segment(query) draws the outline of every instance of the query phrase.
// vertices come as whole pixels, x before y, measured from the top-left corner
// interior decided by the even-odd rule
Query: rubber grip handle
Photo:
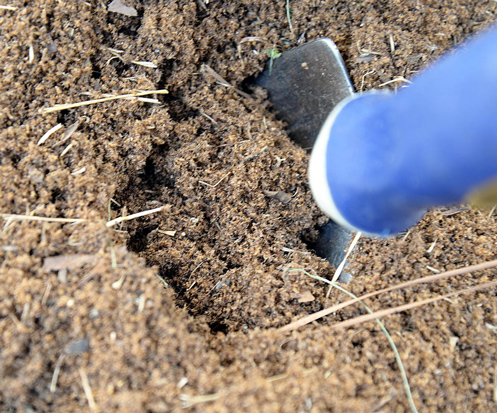
[[[385,236],[403,231],[417,222],[423,215],[427,208],[461,202],[470,190],[497,178],[497,30],[493,29],[446,56],[414,79],[412,85],[395,93],[367,93],[353,96],[335,108],[326,121],[319,135],[312,153],[309,173],[312,191],[321,208],[336,221],[350,228],[372,234]]]

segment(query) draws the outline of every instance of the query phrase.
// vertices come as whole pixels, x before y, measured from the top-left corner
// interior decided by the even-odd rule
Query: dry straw
[[[290,331],[296,329],[333,313],[348,306],[371,297],[420,284],[430,283],[444,279],[460,275],[492,268],[497,266],[497,260],[487,262],[461,268],[421,278],[369,293],[357,298],[335,305],[302,318],[279,329],[280,332]],[[424,300],[385,310],[368,315],[359,317],[359,322],[363,322],[397,312],[403,311],[443,299],[448,297],[492,287],[493,285],[497,285],[497,282],[490,282],[454,292],[443,296],[438,296],[432,299]],[[344,327],[358,324],[352,321],[357,319],[353,319],[331,327],[333,328]]]
[[[96,104],[114,100],[135,98],[152,94],[165,94],[170,93],[165,89],[163,90],[141,91],[128,94],[119,95],[115,96],[110,96],[103,98],[91,100],[81,102],[62,104],[58,104],[52,107],[40,109],[40,113],[45,114],[51,113],[68,109]]]

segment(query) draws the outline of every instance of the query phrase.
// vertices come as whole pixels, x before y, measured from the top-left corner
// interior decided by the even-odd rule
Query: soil
[[[330,279],[335,269],[308,247],[326,220],[312,200],[306,176],[308,154],[288,139],[283,123],[275,119],[263,90],[250,86],[267,61],[266,49],[286,50],[316,38],[331,37],[340,49],[356,90],[399,87],[443,53],[496,20],[497,2],[484,0],[460,1],[438,0],[290,1],[292,29],[288,25],[285,1],[132,1],[124,2],[137,10],[137,17],[109,12],[104,1],[10,0],[0,12],[1,60],[0,101],[0,213],[23,215],[23,219],[5,216],[0,234],[0,410],[33,412],[94,410],[131,412],[202,411],[407,411],[410,407],[392,349],[376,322],[336,331],[329,326],[365,312],[360,306],[352,306],[288,334],[276,328],[348,298],[335,289],[327,299],[327,285],[299,272],[284,271],[292,266]],[[382,319],[398,348],[417,408],[421,411],[496,411],[497,298],[495,289],[462,295]],[[492,215],[469,207],[432,210],[411,232],[387,240],[362,238],[348,262],[353,279],[346,287],[357,295],[424,276],[496,258],[497,226]],[[368,305],[376,310],[442,294],[495,278],[495,271],[488,270],[428,285],[420,285],[367,300]],[[158,101],[116,100],[44,114],[39,109],[141,90],[164,90],[170,93],[145,96]],[[108,220],[160,207],[160,211],[109,227]],[[78,222],[34,221],[33,217],[62,218]],[[41,137],[58,123],[63,126],[38,144]],[[217,82],[213,71],[234,87]]]

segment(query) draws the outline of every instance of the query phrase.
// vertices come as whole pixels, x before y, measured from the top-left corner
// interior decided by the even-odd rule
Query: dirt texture
[[[335,323],[365,313],[361,305],[352,306],[290,333],[280,333],[278,327],[349,298],[334,288],[327,299],[327,285],[292,267],[330,279],[335,269],[308,247],[326,220],[312,200],[307,180],[308,154],[288,139],[283,123],[275,119],[264,91],[251,85],[268,60],[268,49],[283,51],[319,37],[331,37],[340,49],[356,90],[397,88],[449,49],[496,21],[497,2],[489,0],[438,0],[290,1],[290,29],[285,1],[241,0],[125,1],[138,15],[128,16],[106,10],[110,1],[10,0],[0,10],[1,67],[0,90],[0,210],[3,220],[0,238],[0,410],[33,412],[90,410],[106,412],[233,411],[301,412],[306,411],[408,411],[410,407],[395,356],[384,334],[375,322],[337,331],[330,328]],[[399,350],[416,406],[421,411],[496,411],[497,290],[486,289],[386,317],[382,320]],[[354,279],[345,287],[357,295],[442,271],[496,259],[497,226],[491,213],[452,206],[432,211],[413,229],[390,240],[361,238],[348,263]],[[367,300],[374,311],[442,294],[497,278],[493,269],[430,284],[416,286]],[[141,99],[120,99],[47,113],[40,111],[62,103],[72,103],[143,90],[165,90],[169,94],[152,94]],[[156,213],[108,226],[109,220],[161,207]],[[46,132],[60,123],[61,127],[39,142]]]

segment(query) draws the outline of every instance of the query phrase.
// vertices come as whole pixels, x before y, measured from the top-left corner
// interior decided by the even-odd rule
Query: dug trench
[[[213,332],[275,326],[292,317],[321,309],[323,305],[323,289],[315,286],[310,278],[298,281],[284,273],[287,265],[297,262],[323,269],[328,276],[333,270],[326,262],[312,255],[304,242],[315,236],[316,227],[326,221],[313,204],[305,179],[305,152],[296,148],[283,136],[281,126],[265,112],[263,102],[249,102],[252,112],[247,123],[238,122],[235,128],[223,128],[220,113],[213,114],[218,120],[210,119],[183,105],[175,103],[175,124],[166,143],[152,149],[143,169],[130,177],[127,187],[115,194],[113,208],[120,209],[117,205],[125,205],[129,210],[166,205],[166,213],[148,219],[149,223],[128,223],[126,229],[129,234],[128,248],[146,259],[148,265],[158,267],[160,277],[175,290],[176,303],[207,323]],[[240,120],[247,117],[246,108],[238,103],[238,116]],[[289,157],[288,152],[296,152],[298,156]],[[236,98],[237,93],[226,91]]]
[[[0,78],[0,173],[0,213],[25,215],[28,219],[8,221],[0,236],[0,345],[0,402],[2,411],[79,411],[83,410],[168,412],[187,407],[195,411],[405,411],[411,408],[392,348],[376,323],[335,331],[334,323],[364,313],[361,307],[349,307],[292,333],[281,333],[276,328],[347,298],[334,288],[327,299],[327,285],[307,276],[310,272],[329,279],[335,270],[307,246],[326,219],[313,202],[306,179],[308,155],[289,140],[282,123],[274,118],[263,93],[244,86],[264,68],[270,48],[280,52],[320,37],[331,37],[340,49],[356,90],[399,87],[443,53],[496,20],[496,1],[290,1],[290,26],[284,1],[125,1],[139,16],[129,17],[109,12],[102,2],[11,1],[13,10],[1,9],[3,47],[0,52],[6,73]],[[399,351],[415,403],[421,411],[494,411],[497,305],[495,289],[441,301],[382,319]],[[354,278],[348,287],[356,296],[429,274],[495,259],[497,227],[492,214],[474,209],[450,207],[432,211],[406,234],[387,240],[361,238],[351,257],[349,269]],[[420,285],[369,299],[367,305],[376,310],[419,300],[495,279],[495,271],[488,270],[434,284]],[[122,100],[41,115],[39,108],[131,91],[167,89],[170,95],[157,95],[158,103]],[[43,266],[48,257],[66,257],[91,255],[91,263],[57,272]],[[161,211],[108,228],[104,221],[164,206]],[[72,223],[31,221],[31,216],[89,220]],[[38,139],[59,122],[65,128],[37,146]],[[78,129],[64,146],[62,132],[78,121]]]

